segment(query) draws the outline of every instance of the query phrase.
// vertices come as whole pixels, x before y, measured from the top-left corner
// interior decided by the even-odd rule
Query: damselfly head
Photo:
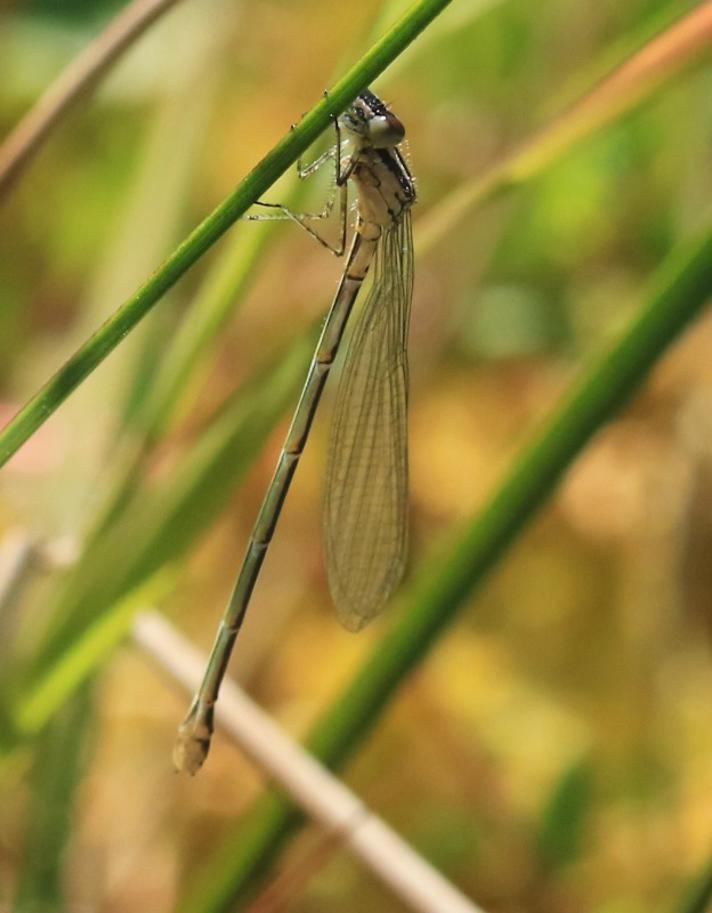
[[[402,141],[405,135],[405,129],[402,123],[377,96],[367,90],[358,96],[342,117],[342,123],[346,129],[362,138],[365,143],[377,149],[395,146]]]

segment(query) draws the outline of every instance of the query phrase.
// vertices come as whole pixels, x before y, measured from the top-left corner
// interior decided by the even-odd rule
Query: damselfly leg
[[[267,213],[250,214],[243,218],[250,221],[292,220],[328,250],[337,256],[342,256],[346,248],[346,243],[348,212],[348,165],[342,161],[342,150],[341,131],[338,119],[334,117],[335,144],[306,166],[298,159],[296,169],[299,180],[303,180],[318,172],[321,167],[333,157],[335,170],[333,186],[322,210],[317,213],[297,213],[285,204],[260,201],[256,201],[254,205],[274,211]],[[327,220],[332,213],[338,197],[339,234],[337,243],[333,244],[308,223]]]

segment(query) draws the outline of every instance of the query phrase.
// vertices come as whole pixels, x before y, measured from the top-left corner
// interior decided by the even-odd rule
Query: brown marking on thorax
[[[402,190],[397,179],[385,163],[379,151],[371,148],[363,148],[358,155],[358,160],[351,176],[358,187],[358,210],[364,221],[383,226],[387,226],[396,221],[409,201],[404,201]]]

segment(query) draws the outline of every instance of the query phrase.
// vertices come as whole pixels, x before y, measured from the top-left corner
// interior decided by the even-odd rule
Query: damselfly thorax
[[[414,181],[401,153],[396,146],[405,138],[405,130],[400,120],[372,92],[363,92],[341,119],[341,124],[352,137],[355,149],[351,157],[350,176],[358,188],[358,213],[365,223],[381,226],[386,226],[400,219],[404,211],[412,205],[416,198]]]

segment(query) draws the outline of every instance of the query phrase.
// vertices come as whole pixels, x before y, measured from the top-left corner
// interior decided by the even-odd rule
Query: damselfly
[[[410,208],[416,199],[413,179],[398,147],[406,132],[401,122],[374,93],[363,91],[337,122],[336,174],[343,205],[349,179],[357,190],[357,223],[343,273],[324,326],[270,485],[261,506],[231,598],[220,624],[203,680],[180,729],[173,756],[177,767],[195,774],[208,753],[213,727],[213,711],[222,679],[296,466],[302,453],[321,394],[341,342],[349,315],[372,263],[373,281],[349,342],[337,396],[328,457],[323,531],[329,586],[342,624],[356,632],[380,611],[402,577],[407,551],[407,342],[413,271]],[[342,159],[340,138],[342,128],[352,143],[350,153]]]

